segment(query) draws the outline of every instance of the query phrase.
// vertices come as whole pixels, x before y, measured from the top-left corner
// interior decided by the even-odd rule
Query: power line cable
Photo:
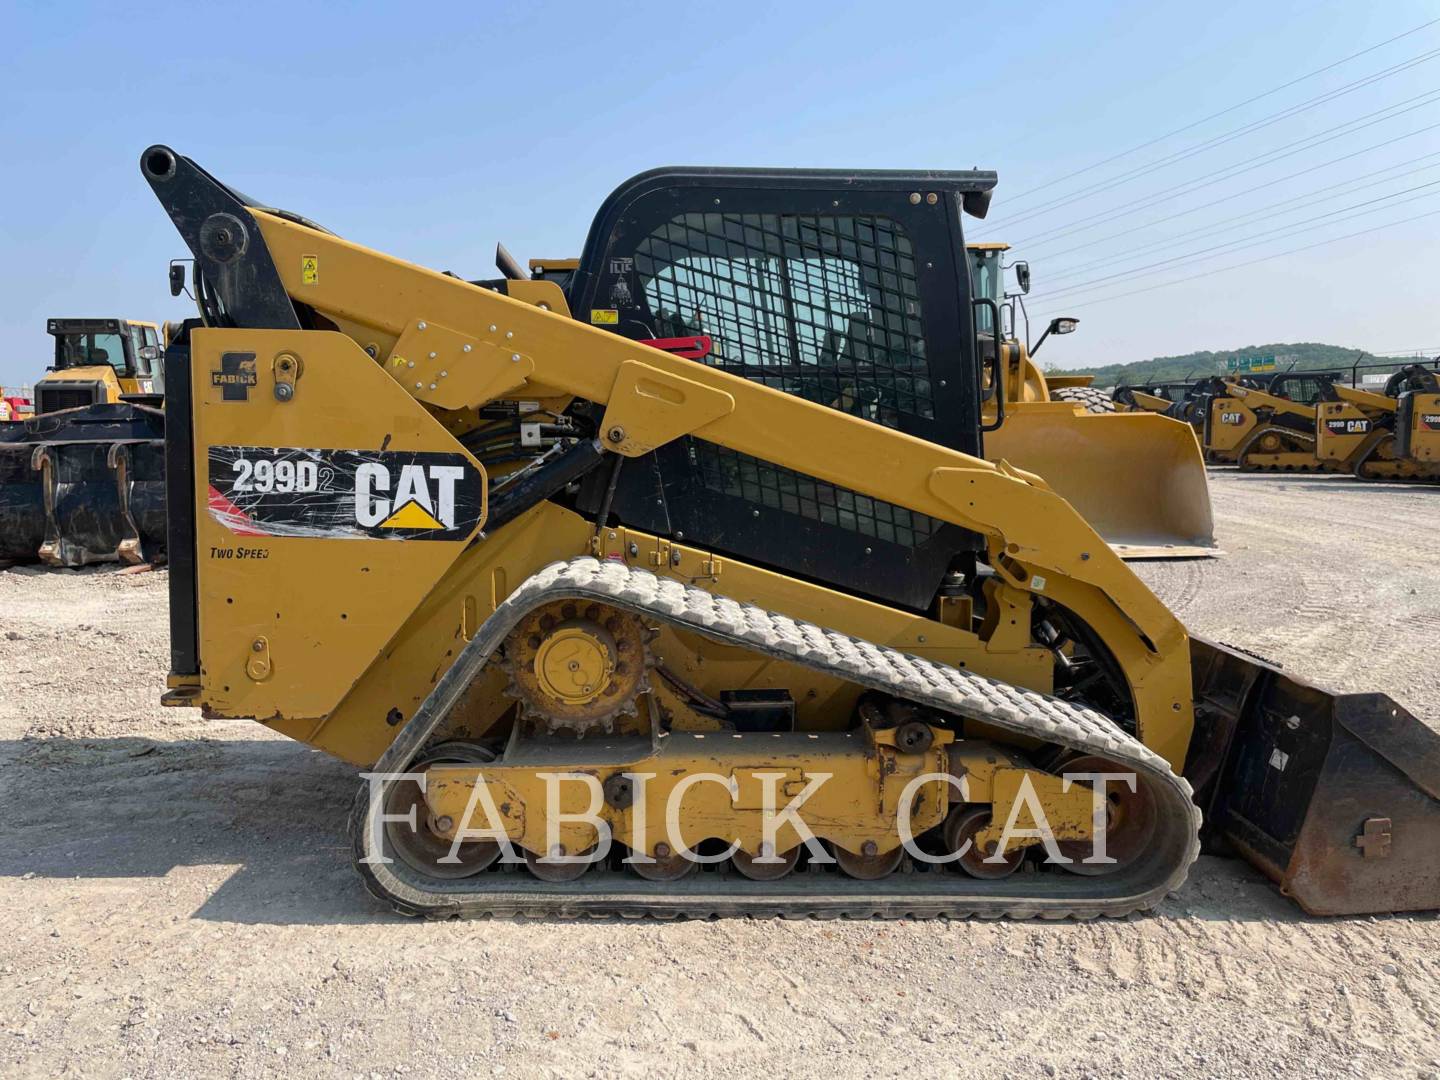
[[[1311,200],[1321,195],[1336,196],[1353,187],[1373,185],[1376,178],[1401,166],[1397,166],[1360,176],[1267,205],[1234,217],[1205,225],[1126,251],[1118,262],[1123,263],[1155,250],[1163,251],[1187,242],[1187,238],[1202,234],[1214,235],[1255,224],[1253,219],[1268,215],[1282,207]],[[1044,279],[1047,284],[1090,271],[1094,265],[1082,265],[1055,273],[1047,269]],[[1440,160],[1388,178],[1389,182],[1440,167]],[[1099,246],[1099,242],[1069,250],[1074,251],[1091,250]],[[1424,157],[1440,159],[1440,150]],[[1391,197],[1416,189],[1412,188],[1393,193]],[[1290,210],[1282,211],[1280,217],[1301,207],[1294,207]]]
[[[1440,213],[1439,209],[1341,236],[1260,257],[1240,263],[1214,269],[1187,277],[1159,283],[1133,290],[1083,301],[1076,307],[1064,309],[1070,312],[1164,288],[1247,267],[1289,255],[1295,254],[1435,216]],[[1048,313],[1038,317],[1037,321],[1045,321],[1051,317]]]
[[[1438,18],[1430,20],[1400,34],[1347,56],[1217,112],[1088,166],[1056,178],[1010,197],[1012,201],[1016,201],[1145,149],[1261,100],[1306,81],[1355,59],[1421,31],[1440,22]]]
[[[1069,192],[1049,202],[995,222],[995,227],[1019,224],[1047,214],[1078,199],[1108,191],[1215,148],[1311,110],[1440,56],[1440,49],[1434,49],[1283,110],[1211,138],[1194,146],[1176,151],[1157,161],[1137,167],[1091,186]]]
[[[1244,174],[1422,108],[1440,98],[1440,90],[1431,90],[1299,140],[1220,170],[1219,174],[1184,182],[1156,193],[1140,201],[1114,207],[1091,220],[1089,225],[1065,231],[1050,229],[1013,242],[1014,247],[1036,242],[1048,237],[1057,238],[1118,219],[1182,195],[1187,195]]]
[[[1440,122],[1408,134],[1370,146],[1354,152],[1307,168],[1277,179],[1201,204],[1162,217],[1058,252],[1051,253],[1046,256],[1047,261],[1080,251],[1086,251],[1103,246],[1112,241],[1221,204],[1233,202],[1239,197],[1259,191],[1275,187],[1289,180],[1314,172],[1357,156],[1363,155],[1392,144],[1440,127]],[[1388,171],[1440,156],[1440,150],[1406,160],[1367,176],[1377,176]],[[1034,245],[1041,247],[1056,240],[1041,240]],[[1207,226],[1202,226],[1198,229],[1189,232],[1203,231]],[[1322,188],[1316,193],[1325,193],[1329,188]],[[1084,229],[1071,230],[1071,235]],[[1051,275],[1047,272],[1046,278],[1050,281]],[[1402,172],[1401,176],[1411,174]],[[1351,182],[1345,181],[1341,186]],[[1422,168],[1436,167],[1433,165]],[[1356,180],[1367,178],[1363,176]],[[1411,172],[1424,170],[1416,169]],[[1277,206],[1282,204],[1271,204]]]
[[[1045,293],[1047,297],[1104,287],[1105,283],[1124,278],[1133,277],[1150,270],[1176,263],[1184,264],[1205,261],[1220,254],[1228,254],[1310,231],[1334,222],[1329,220],[1353,210],[1360,210],[1356,217],[1377,212],[1423,199],[1435,193],[1429,192],[1392,203],[1398,196],[1433,188],[1440,184],[1438,180],[1395,193],[1334,210],[1318,216],[1256,234],[1257,239],[1233,241],[1166,259],[1129,270],[1092,279]],[[1359,209],[1371,205],[1369,211]],[[1389,205],[1376,206],[1377,202]]]

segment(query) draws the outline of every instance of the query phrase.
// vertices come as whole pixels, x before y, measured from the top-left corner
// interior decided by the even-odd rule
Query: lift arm
[[[1188,637],[1182,625],[1069,505],[1038,478],[1002,463],[996,465],[580,323],[563,314],[353,244],[308,223],[249,203],[167,147],[153,147],[142,156],[142,169],[238,323],[286,330],[303,324],[338,328],[356,342],[356,363],[379,363],[413,398],[437,408],[476,407],[501,397],[571,395],[606,406],[600,435],[615,452],[634,457],[688,434],[977,532],[986,538],[991,564],[1013,586],[1048,597],[1077,614],[1101,636],[1129,677],[1141,739],[1180,769],[1193,725]]]

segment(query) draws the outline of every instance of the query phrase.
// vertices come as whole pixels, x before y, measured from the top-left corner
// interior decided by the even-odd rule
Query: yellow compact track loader
[[[0,424],[0,564],[36,560],[67,568],[108,561],[139,563],[161,559],[165,535],[163,375],[161,368],[161,328],[153,323],[113,318],[50,318],[46,326],[54,341],[54,361],[33,389],[33,413]]]
[[[1381,394],[1334,380],[1327,388],[1326,398],[1318,403],[1318,457],[1330,468],[1351,473],[1360,479],[1433,482],[1440,479],[1440,362],[1407,365],[1388,379]]]
[[[1043,373],[1015,331],[1015,308],[1007,304],[1001,260],[1009,245],[992,243],[967,245],[973,291],[978,301],[977,325],[983,365],[999,374],[1001,393],[997,396],[988,373],[983,392],[984,456],[994,462],[1004,461],[1041,476],[1125,559],[1206,557],[1215,554],[1212,511],[1204,462],[1194,431],[1186,424],[1150,413],[1118,415],[1111,397],[1091,385],[1092,377]],[[1073,332],[1077,319],[1054,319],[1034,347],[1038,350],[1052,335]],[[1029,265],[1019,263],[1021,291],[1029,290]]]
[[[193,254],[201,310],[166,352],[172,668],[164,703],[259,722],[363,768],[350,823],[356,865],[371,892],[406,914],[1005,916],[1114,916],[1154,906],[1183,881],[1205,835],[1247,856],[1311,912],[1389,911],[1440,907],[1440,737],[1383,694],[1332,695],[1244,652],[1192,637],[1064,498],[1036,474],[984,457],[982,352],[966,264],[962,218],[987,211],[994,173],[658,169],[627,181],[603,203],[567,284],[529,278],[508,258],[503,278],[473,283],[369,250],[293,214],[256,205],[166,146],[145,150],[140,169]]]
[[[1204,443],[1206,460],[1219,464],[1237,464],[1242,471],[1333,472],[1337,466],[1317,455],[1316,405],[1341,375],[1337,372],[1292,370],[1265,377],[1241,379],[1214,379],[1204,397]]]

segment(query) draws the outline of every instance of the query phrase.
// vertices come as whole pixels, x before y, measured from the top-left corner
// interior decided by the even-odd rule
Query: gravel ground
[[[1440,918],[1305,919],[1246,865],[1204,857],[1181,892],[1148,917],[1084,924],[965,922],[837,923],[734,920],[710,923],[410,922],[388,914],[365,894],[351,868],[342,829],[355,778],[345,766],[244,722],[210,722],[156,705],[167,664],[165,573],[47,572],[21,568],[0,574],[0,1064],[7,1076],[514,1075],[927,1075],[1103,1077],[1440,1076]],[[1429,551],[1440,524],[1440,491],[1358,486],[1342,478],[1267,478],[1217,472],[1211,480],[1224,559],[1140,566],[1140,572],[1194,630],[1266,653],[1297,672],[1342,689],[1383,688],[1440,725],[1434,652],[1440,616]]]

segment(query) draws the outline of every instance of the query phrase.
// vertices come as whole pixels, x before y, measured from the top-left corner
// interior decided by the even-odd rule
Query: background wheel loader
[[[1246,653],[1192,637],[1073,508],[1036,474],[984,458],[982,354],[970,285],[963,216],[987,211],[994,173],[657,169],[626,182],[603,203],[567,285],[509,276],[477,284],[388,257],[245,198],[166,146],[150,147],[140,169],[192,253],[203,317],[188,323],[166,355],[172,669],[164,703],[249,718],[363,767],[350,823],[357,870],[373,893],[405,914],[1091,916],[1148,909],[1183,881],[1204,832],[1243,853],[1313,913],[1432,909],[1440,905],[1440,738],[1384,694],[1332,695]],[[858,397],[878,405],[862,417],[844,406]]]
[[[1318,439],[1317,456],[1329,466],[1367,480],[1401,480],[1431,482],[1440,480],[1440,361],[1407,365],[1390,375],[1379,393],[1356,385],[1359,370],[1375,365],[1357,365],[1352,372],[1352,385],[1332,380],[1317,407]]]
[[[1117,415],[1111,398],[1091,385],[1091,376],[1050,375],[1030,358],[1052,335],[1068,334],[1076,328],[1077,319],[1054,319],[1031,350],[1016,330],[1016,307],[1005,291],[1002,258],[1008,244],[969,244],[967,253],[976,296],[985,300],[977,312],[981,348],[987,358],[998,348],[1001,356],[991,364],[984,405],[985,455],[992,461],[1004,460],[1044,477],[1124,558],[1204,557],[1215,553],[1212,511],[1204,462],[1193,430],[1186,424],[1149,412]],[[1021,293],[1029,290],[1030,278],[1028,263],[1015,264]],[[997,380],[1002,389],[998,397],[991,390]]]
[[[161,355],[160,327],[153,323],[111,318],[49,318],[46,331],[54,338],[54,361],[46,373],[33,387],[36,414],[127,401],[158,407],[163,401],[163,373],[159,362]]]
[[[113,318],[50,318],[46,328],[54,339],[54,363],[33,388],[33,414],[0,425],[0,564],[37,560],[68,568],[104,561],[151,562],[163,557],[165,530],[161,341],[157,324]]]

